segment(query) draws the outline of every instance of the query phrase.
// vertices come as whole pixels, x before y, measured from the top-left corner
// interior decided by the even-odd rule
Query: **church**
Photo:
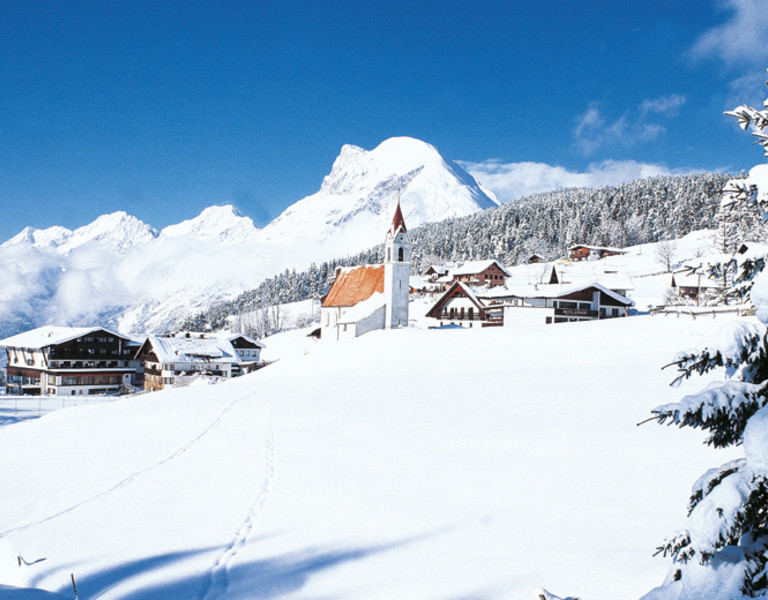
[[[332,286],[323,299],[321,306],[321,340],[338,340],[357,337],[371,330],[407,327],[408,321],[409,281],[411,244],[399,202],[393,220],[385,238],[384,264],[339,268]]]

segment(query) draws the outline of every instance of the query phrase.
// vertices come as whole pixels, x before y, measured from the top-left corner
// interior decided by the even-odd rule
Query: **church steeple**
[[[399,198],[394,217],[385,239],[385,270],[384,293],[387,300],[387,307],[385,317],[385,328],[408,326],[408,305],[410,256],[411,246],[400,204]]]
[[[389,231],[395,237],[399,231],[407,232],[407,230],[401,208],[399,197],[396,209],[392,224]]]

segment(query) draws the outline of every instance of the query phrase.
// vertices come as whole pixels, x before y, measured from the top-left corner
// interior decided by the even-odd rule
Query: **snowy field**
[[[30,419],[38,418],[53,411],[68,407],[118,401],[115,396],[78,396],[60,397],[40,396],[36,397],[22,396],[16,396],[0,394],[0,427]]]
[[[428,330],[419,328],[371,333],[343,344],[318,343],[295,331],[266,339],[265,359],[279,361],[250,375],[219,385],[204,385],[61,409],[38,418],[6,423],[0,430],[0,584],[52,591],[72,599],[72,573],[81,599],[394,599],[401,600],[536,599],[536,587],[589,600],[637,598],[662,582],[670,563],[651,556],[659,544],[683,524],[689,488],[703,471],[736,455],[703,447],[701,433],[639,423],[653,408],[704,386],[702,378],[670,389],[673,370],[659,370],[679,351],[694,346],[733,318],[640,316],[627,319],[514,329]],[[33,593],[0,588],[0,598],[33,598]],[[32,565],[17,566],[17,552]]]

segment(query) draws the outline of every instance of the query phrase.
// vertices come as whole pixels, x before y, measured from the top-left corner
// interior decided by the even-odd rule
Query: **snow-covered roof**
[[[449,271],[449,265],[430,265],[425,272],[425,274],[431,273],[430,271],[435,273],[439,275],[446,275]]]
[[[451,269],[450,273],[452,276],[463,275],[469,275],[483,272],[494,264],[504,273],[509,277],[509,273],[505,267],[499,261],[492,259],[493,260],[473,261],[465,262],[455,269]]]
[[[42,348],[60,344],[82,337],[86,336],[94,332],[103,331],[112,336],[126,340],[130,339],[125,336],[110,331],[101,327],[75,327],[53,326],[44,326],[12,336],[0,341],[0,347],[33,348]]]
[[[147,340],[151,346],[160,362],[180,362],[189,363],[212,360],[219,362],[239,362],[239,357],[230,340],[226,338],[160,337],[150,336]]]
[[[416,289],[420,289],[424,288],[426,284],[426,279],[422,276],[409,276],[409,287]]]
[[[371,315],[386,304],[386,299],[383,293],[376,292],[368,298],[356,304],[352,307],[345,311],[340,320],[343,323],[350,323],[357,322]]]
[[[266,348],[265,344],[251,337],[244,334],[233,334],[227,338],[229,342],[234,342],[234,340],[239,339],[244,339],[245,341],[256,345],[262,349]]]
[[[487,299],[502,300],[508,298],[532,298],[553,299],[558,298],[593,287],[617,301],[629,306],[634,305],[633,301],[597,282],[591,282],[587,284],[556,284],[496,286],[489,288],[476,288],[476,294],[481,299]]]
[[[609,289],[623,291],[631,291],[635,289],[635,283],[627,272],[625,266],[607,262],[603,260],[589,261],[565,262],[559,261],[543,263],[525,264],[517,265],[509,269],[511,280],[514,284],[549,284],[552,280],[552,273],[554,268],[557,283],[578,285],[597,282]]]
[[[484,290],[489,289],[484,287],[476,287],[470,286],[463,282],[456,281],[449,287],[427,312],[427,316],[436,316],[439,311],[454,295],[456,289],[460,289],[470,301],[476,305],[479,309],[484,310],[487,308],[483,302],[479,298],[477,294],[477,290]]]
[[[705,273],[695,272],[689,268],[672,273],[670,286],[675,287],[699,288],[708,289],[722,287],[722,283],[708,278]]]
[[[634,290],[634,283],[623,268],[617,266],[607,267],[604,263],[598,265],[599,261],[580,261],[575,263],[553,264],[559,282],[565,284],[584,284],[598,282],[609,289],[618,290]]]
[[[341,268],[330,290],[322,303],[322,307],[342,307],[353,306],[367,299],[377,292],[384,293],[384,265],[365,265],[367,266]]]
[[[737,253],[751,258],[762,257],[768,255],[768,244],[765,244],[757,242],[742,242],[738,248]]]
[[[581,248],[589,249],[590,251],[594,250],[601,251],[605,251],[623,254],[627,253],[626,249],[610,247],[595,246],[583,244],[579,244],[568,247],[568,250],[571,251],[576,249]]]

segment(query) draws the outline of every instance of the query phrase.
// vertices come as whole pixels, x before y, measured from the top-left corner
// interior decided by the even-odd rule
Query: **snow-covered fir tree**
[[[743,445],[744,457],[707,471],[694,484],[688,507],[687,524],[659,548],[659,552],[672,557],[673,564],[665,583],[644,596],[644,600],[733,600],[768,596],[768,338],[765,325],[768,321],[768,271],[762,271],[765,257],[735,262],[737,290],[749,292],[758,320],[736,322],[699,350],[678,355],[675,362],[680,372],[678,380],[717,369],[725,369],[726,381],[711,384],[698,393],[685,397],[679,402],[656,407],[652,412],[658,422],[703,429],[709,432],[706,443],[715,447]],[[756,206],[768,217],[768,164],[752,168],[747,177],[729,182],[724,191],[722,211],[737,212]],[[768,155],[768,98],[763,111],[742,106],[727,114],[737,117],[743,129],[751,128]]]

